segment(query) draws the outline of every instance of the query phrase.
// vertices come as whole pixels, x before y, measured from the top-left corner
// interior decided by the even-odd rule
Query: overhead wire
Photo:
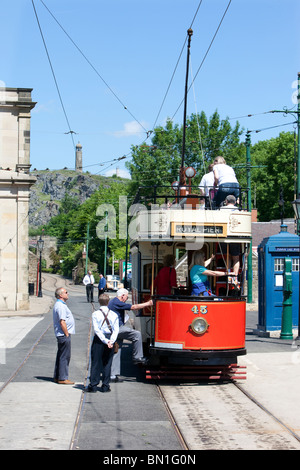
[[[48,50],[44,36],[38,16],[36,8],[34,2],[34,0],[32,0],[32,3],[36,19],[41,36],[49,63],[53,77],[57,91],[59,98],[63,111],[69,130],[68,134],[70,134],[74,149],[75,149],[75,144],[73,136],[74,132],[71,128],[70,124],[66,111],[62,98],[61,94],[56,77],[52,63]]]
[[[71,37],[65,29],[60,23],[44,2],[45,1],[41,0],[40,1],[52,17],[54,20],[62,30],[78,51],[94,71],[113,95],[122,106],[131,116],[141,127],[147,133],[149,132],[143,125],[133,114],[128,108],[114,91],[109,85],[96,68],[80,48]]]

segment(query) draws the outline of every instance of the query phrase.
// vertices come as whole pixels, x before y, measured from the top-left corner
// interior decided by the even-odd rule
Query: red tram
[[[199,204],[199,194],[191,194],[191,188],[185,191],[185,197],[160,196],[157,187],[152,195],[150,189],[142,188],[139,194],[134,215],[130,225],[130,245],[132,265],[132,295],[134,303],[144,301],[151,296],[153,300],[153,307],[143,311],[141,315],[135,318],[135,328],[141,331],[144,343],[150,356],[147,378],[180,377],[187,376],[196,378],[205,377],[234,377],[238,372],[237,357],[246,354],[245,336],[246,299],[244,295],[245,273],[245,261],[251,239],[251,213],[243,207],[242,194],[238,210],[213,210],[208,207],[202,211]],[[215,255],[211,269],[230,272],[231,259],[228,248],[233,244],[238,244],[240,248],[240,266],[237,287],[230,275],[211,278],[213,296],[191,296],[191,283],[189,273],[189,267],[194,250],[200,250],[204,252],[206,259]],[[155,278],[167,254],[175,254],[178,287],[173,290],[171,295],[156,295],[153,287]]]
[[[188,45],[182,154],[179,183],[172,186],[176,193],[170,196],[169,188],[140,188],[134,207],[135,211],[131,220],[129,233],[132,264],[132,294],[134,303],[141,302],[152,296],[154,303],[153,307],[135,319],[135,328],[140,330],[150,355],[148,378],[175,377],[233,378],[236,372],[238,356],[246,354],[245,343],[245,329],[246,299],[244,295],[245,267],[245,260],[251,239],[251,214],[247,209],[248,205],[243,202],[244,192],[240,189],[238,210],[212,210],[209,196],[201,197],[201,190],[192,188],[191,179],[195,174],[194,168],[184,166],[185,144],[186,112],[190,42],[193,31],[188,29]],[[232,279],[227,275],[214,277],[213,296],[193,296],[189,270],[194,252],[200,249],[206,259],[214,255],[215,270],[228,273],[230,265],[230,246],[239,245],[239,287],[232,283]],[[154,280],[162,265],[163,259],[168,253],[175,256],[178,285],[172,295],[156,295],[153,289]],[[189,184],[185,185],[188,177]]]

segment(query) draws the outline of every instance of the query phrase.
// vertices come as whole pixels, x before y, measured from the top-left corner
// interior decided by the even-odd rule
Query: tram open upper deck
[[[132,295],[134,303],[144,301],[151,296],[154,303],[153,307],[143,311],[135,320],[135,327],[142,332],[144,342],[148,345],[151,359],[154,364],[187,364],[196,365],[227,364],[237,361],[237,356],[245,353],[245,315],[246,311],[245,282],[245,265],[251,239],[251,215],[247,206],[247,191],[241,191],[238,203],[234,210],[226,208],[213,208],[211,199],[201,196],[198,188],[182,188],[171,195],[165,188],[152,187],[140,189],[131,211],[132,217],[129,227],[131,259],[132,263]],[[210,279],[213,295],[205,297],[191,295],[191,282],[189,276],[189,268],[193,252],[199,249],[203,251],[206,259],[214,255],[213,265],[207,268],[211,270],[229,271],[228,275]],[[176,262],[177,286],[170,295],[164,296],[157,295],[154,290],[154,280],[159,270],[163,265],[163,258],[168,254],[175,254]],[[234,243],[240,247],[238,279],[231,276],[231,262],[230,247]]]

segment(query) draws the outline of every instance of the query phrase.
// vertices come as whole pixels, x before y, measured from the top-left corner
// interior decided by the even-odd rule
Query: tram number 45
[[[207,306],[200,306],[200,311],[197,305],[193,306],[191,310],[192,310],[192,311],[195,315],[200,313],[203,314],[207,314]]]

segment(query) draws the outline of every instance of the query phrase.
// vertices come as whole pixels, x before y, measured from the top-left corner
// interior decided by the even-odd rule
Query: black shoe
[[[143,357],[139,358],[133,360],[134,364],[146,364],[147,360],[147,358]]]
[[[116,378],[111,378],[110,381],[112,383],[119,383],[124,381],[118,377],[120,376],[118,376],[114,377]]]
[[[97,392],[97,388],[96,386],[92,386],[89,384],[87,388],[86,387],[85,391],[91,393],[95,393]]]
[[[102,385],[100,388],[100,392],[104,393],[109,392],[111,391],[110,387],[104,386]]]

